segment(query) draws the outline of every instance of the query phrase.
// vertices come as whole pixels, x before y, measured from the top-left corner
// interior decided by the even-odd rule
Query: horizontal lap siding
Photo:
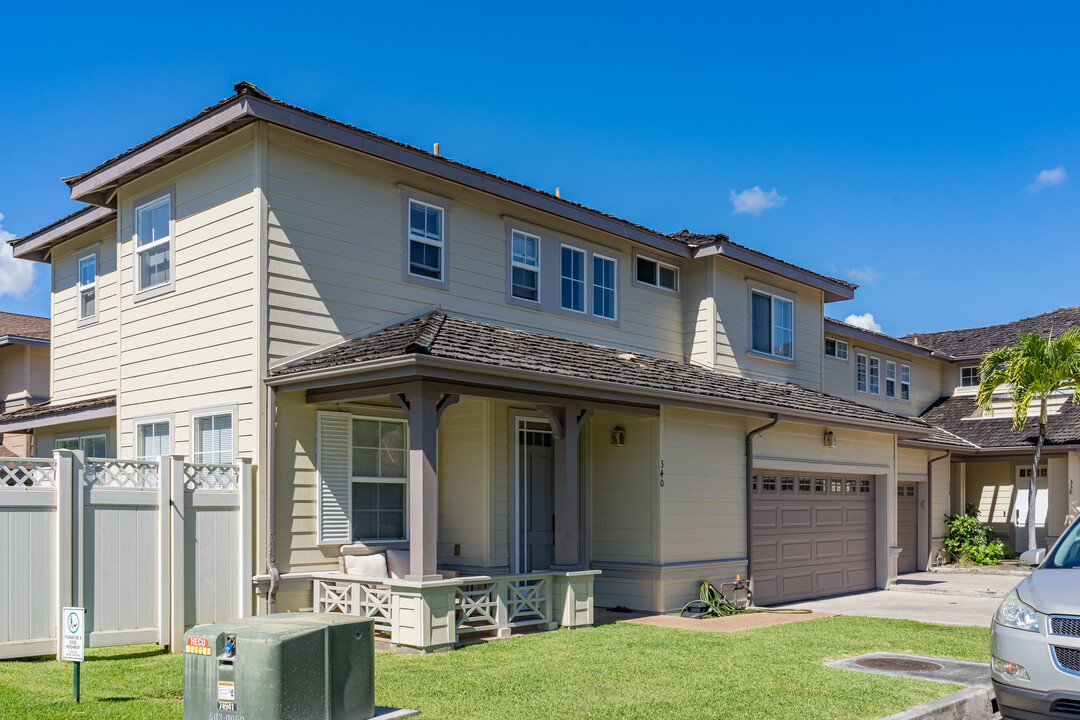
[[[822,292],[733,261],[718,259],[716,265],[714,286],[717,306],[716,335],[717,369],[750,377],[780,382],[792,381],[809,388],[820,389],[822,380],[822,327],[824,307]],[[747,355],[751,348],[750,287],[778,294],[794,302],[793,332],[794,340],[794,364],[777,362]]]
[[[108,395],[116,392],[120,312],[119,289],[116,254],[116,222],[109,223],[58,246],[52,257],[51,401],[57,403]],[[98,281],[97,285],[98,321],[77,328],[78,284],[78,259],[93,249],[97,250]]]
[[[26,376],[27,370],[26,355],[19,346],[9,349],[0,355],[0,413],[7,403],[22,402],[26,396]]]
[[[591,503],[591,559],[595,562],[613,561],[619,562],[651,563],[657,560],[654,508],[654,480],[657,476],[658,462],[655,454],[656,418],[596,413],[589,423]],[[626,441],[624,447],[612,447],[610,440],[611,429],[617,425],[626,430]]]
[[[174,413],[174,452],[191,455],[190,409],[233,404],[238,405],[237,454],[253,458],[258,452],[257,393],[257,288],[256,249],[258,226],[256,221],[253,130],[244,129],[121,189],[121,219],[119,272],[122,315],[120,410],[119,414],[120,456],[135,454],[134,417]],[[133,302],[133,204],[168,185],[174,186],[174,290],[155,297]]]
[[[663,563],[712,560],[745,556],[745,467],[743,443],[744,423],[742,418],[715,412],[686,410],[664,407],[663,411],[662,452],[665,483],[662,489],[662,520],[661,555]]]
[[[586,237],[582,240],[612,246],[619,254],[620,328],[512,305],[506,303],[506,231],[502,215],[522,215],[531,212],[464,188],[430,178],[276,128],[271,128],[268,169],[269,349],[271,362],[437,305],[447,311],[505,324],[683,359],[682,305],[679,299],[631,285],[631,245],[611,236]],[[402,281],[402,202],[399,181],[455,200],[447,215],[447,263],[450,292]],[[558,272],[558,268],[542,267],[541,273]]]
[[[978,507],[980,520],[991,524],[998,533],[1011,532],[1015,503],[1016,490],[1013,463],[1009,461],[997,462],[969,462],[966,466],[966,497],[968,503],[974,503]]]
[[[951,367],[943,363],[900,355],[875,344],[831,334],[826,331],[826,335],[847,342],[849,358],[845,361],[829,357],[824,359],[824,392],[876,408],[906,416],[918,416],[944,393],[943,378],[946,373],[952,373]],[[858,352],[881,360],[880,395],[856,391],[856,356]],[[896,362],[896,398],[888,398],[885,394],[886,361]],[[911,369],[911,401],[900,400],[900,389],[901,365],[909,365]]]
[[[490,494],[491,480],[487,458],[492,440],[490,424],[487,420],[486,401],[474,398],[462,398],[460,402],[447,408],[440,422],[438,450],[439,508],[438,555],[439,563],[477,567],[487,565],[489,525],[488,500]],[[460,554],[455,557],[454,546],[460,545]]]

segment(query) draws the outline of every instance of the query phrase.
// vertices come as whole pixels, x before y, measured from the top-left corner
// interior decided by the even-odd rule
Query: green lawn
[[[730,634],[674,630],[622,623],[597,628],[566,630],[483,644],[428,656],[378,653],[376,659],[376,701],[380,704],[419,709],[426,718],[751,718],[755,719],[878,718],[955,690],[955,686],[826,668],[822,662],[874,651],[890,651],[986,661],[989,635],[985,629],[868,618],[834,617]],[[180,718],[181,656],[165,655],[152,645],[91,651],[83,669],[83,703],[77,708],[70,697],[71,666],[50,661],[0,661],[0,717],[67,718]]]

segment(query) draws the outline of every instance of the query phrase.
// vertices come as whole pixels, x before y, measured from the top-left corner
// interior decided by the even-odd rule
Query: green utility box
[[[374,626],[372,620],[337,614],[287,613],[234,620],[192,628],[185,634],[184,661],[184,720],[283,720],[287,719],[364,720],[374,717]]]

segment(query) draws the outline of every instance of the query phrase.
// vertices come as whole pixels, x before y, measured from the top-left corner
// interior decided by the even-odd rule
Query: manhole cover
[[[927,672],[943,669],[940,665],[931,662],[902,658],[877,657],[873,658],[864,658],[855,660],[856,665],[879,670],[917,672]]]

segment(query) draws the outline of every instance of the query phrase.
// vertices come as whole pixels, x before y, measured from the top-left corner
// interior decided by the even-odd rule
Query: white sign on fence
[[[85,639],[84,622],[85,610],[81,607],[66,607],[62,609],[61,622],[62,632],[61,657],[62,661],[84,662]]]

